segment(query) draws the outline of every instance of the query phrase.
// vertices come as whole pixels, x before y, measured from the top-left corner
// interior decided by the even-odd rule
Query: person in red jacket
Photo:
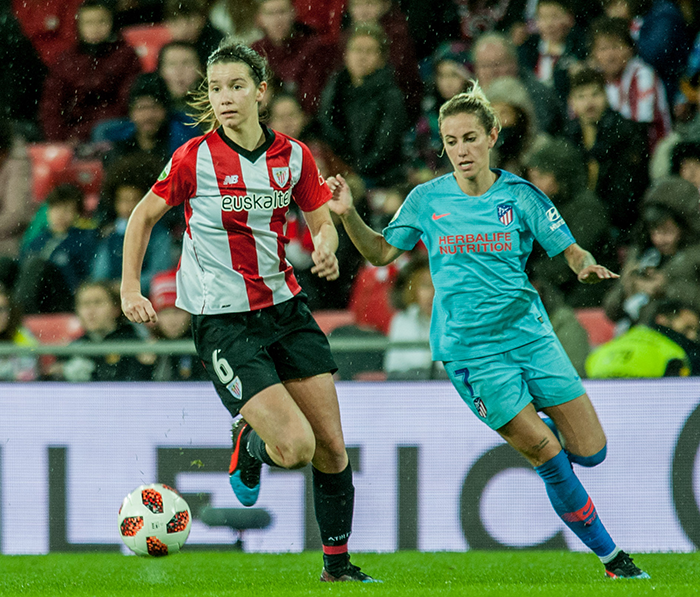
[[[264,33],[264,37],[251,45],[255,51],[266,57],[275,76],[282,81],[287,90],[296,96],[305,112],[312,115],[317,112],[321,93],[333,70],[341,54],[336,45],[325,41],[310,28],[296,20],[296,14],[291,0],[261,0],[257,17],[258,25]]]
[[[45,84],[40,107],[40,121],[45,138],[50,141],[62,141],[76,143],[88,141],[93,127],[98,121],[126,116],[128,108],[128,94],[132,83],[141,70],[140,62],[134,50],[113,33],[113,12],[105,0],[85,0],[77,11],[78,40],[75,46],[63,52],[55,65],[51,68]]]

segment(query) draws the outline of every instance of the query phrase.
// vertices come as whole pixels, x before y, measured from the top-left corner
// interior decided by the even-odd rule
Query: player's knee
[[[604,461],[607,454],[607,444],[605,444],[601,450],[590,456],[580,456],[572,453],[568,453],[569,459],[572,462],[585,467],[595,467]]]
[[[277,449],[281,462],[280,463],[284,468],[291,469],[303,468],[312,460],[315,450],[315,444],[313,435],[309,438],[304,435],[294,438],[290,438],[286,441],[278,444]]]

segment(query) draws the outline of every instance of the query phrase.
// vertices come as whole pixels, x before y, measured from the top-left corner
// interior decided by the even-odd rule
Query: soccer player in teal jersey
[[[428,250],[435,292],[431,329],[431,347],[435,360],[442,360],[454,386],[472,411],[527,459],[544,481],[550,502],[563,521],[601,559],[609,578],[650,578],[614,542],[603,525],[588,494],[573,471],[572,463],[593,467],[606,457],[606,438],[586,391],[555,335],[538,294],[530,284],[524,270],[535,239],[551,257],[562,253],[581,283],[594,283],[618,277],[578,245],[551,201],[532,184],[508,172],[489,168],[490,151],[498,139],[500,125],[492,107],[475,81],[468,92],[452,97],[440,109],[439,122],[443,143],[455,172],[415,187],[382,235],[369,228],[356,212],[348,185],[341,175],[327,179],[335,198],[328,204],[340,218],[354,244],[371,263],[384,266],[422,240]],[[543,420],[537,413],[542,410],[548,418]]]

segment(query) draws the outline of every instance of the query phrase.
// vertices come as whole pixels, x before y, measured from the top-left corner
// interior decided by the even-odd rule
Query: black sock
[[[261,462],[270,466],[277,467],[279,466],[272,460],[267,451],[265,442],[260,437],[255,430],[251,429],[247,438],[246,445],[247,451],[252,457]]]
[[[354,487],[352,481],[352,470],[349,462],[347,468],[340,473],[334,474],[324,473],[312,467],[313,477],[314,499],[316,517],[320,530],[323,547],[324,566],[328,572],[335,576],[345,568],[349,560],[347,549],[347,543],[351,533],[354,504]]]

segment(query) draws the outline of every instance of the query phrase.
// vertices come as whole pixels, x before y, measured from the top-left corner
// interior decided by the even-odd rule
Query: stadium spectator
[[[392,300],[397,310],[391,320],[388,336],[390,344],[384,356],[384,370],[389,380],[410,380],[447,378],[442,362],[433,362],[428,344],[434,292],[427,255],[420,251],[414,253],[408,262],[403,266],[395,280],[392,290]],[[415,347],[411,348],[392,347],[391,342],[425,342],[426,348]]]
[[[676,121],[672,132],[658,143],[652,156],[649,169],[651,178],[656,180],[672,174],[679,174],[674,168],[674,153],[676,146],[682,143],[700,143],[700,71],[692,77],[682,82],[683,93],[687,101],[687,109],[685,113],[685,117]]]
[[[570,74],[587,58],[587,48],[584,31],[576,25],[573,0],[538,0],[535,20],[537,31],[518,47],[518,55],[520,64],[534,73],[537,80],[555,89],[561,101],[565,103],[568,95]]]
[[[74,46],[78,31],[76,20],[76,13],[84,0],[11,0],[11,11],[17,18],[24,33],[38,53],[43,62],[50,67],[56,64],[64,52],[68,51]]]
[[[155,340],[191,340],[192,336],[191,327],[191,315],[187,312],[176,306],[177,291],[176,286],[176,273],[174,269],[156,274],[149,282],[150,290],[149,300],[158,316],[157,322],[153,324],[152,335]],[[152,381],[204,381],[209,379],[206,371],[201,361],[196,355],[186,354],[159,354],[153,363]]]
[[[343,17],[344,17],[347,0],[294,0],[293,4],[295,11],[297,20],[327,40],[332,43],[337,43],[339,37]]]
[[[311,271],[314,265],[312,255],[314,248],[310,231],[304,220],[303,214],[296,204],[292,203],[287,216],[287,235],[290,240],[286,250],[287,257],[294,268],[295,276],[307,296],[310,311],[322,309],[343,309],[347,308],[354,279],[363,259],[343,230],[338,230],[339,243],[336,253],[339,265],[339,277],[331,281],[321,279]],[[322,176],[329,176],[331,172],[345,172],[354,184],[359,196],[364,196],[361,179],[343,162],[319,136],[313,121],[302,109],[296,97],[289,93],[283,92],[275,95],[268,105],[269,120],[268,125],[274,130],[301,141],[307,145],[312,154]]]
[[[411,124],[415,123],[419,115],[423,89],[423,84],[420,76],[414,43],[409,31],[406,17],[400,9],[394,0],[348,0],[347,5],[348,23],[340,42],[341,46],[346,46],[347,38],[356,27],[367,25],[381,27],[386,37],[388,45],[387,62],[393,71],[395,82],[403,92],[408,119]]]
[[[52,141],[66,141],[77,144],[89,141],[93,126],[100,120],[125,116],[127,112],[127,100],[130,86],[142,68],[134,50],[112,31],[113,12],[106,0],[84,0],[77,12],[78,39],[75,45],[61,53],[60,58],[51,67],[43,89],[40,107],[40,119],[45,139]]]
[[[395,83],[386,62],[387,54],[386,38],[379,26],[364,25],[358,27],[349,35],[345,52],[345,68],[332,77],[322,94],[320,111],[318,117],[323,137],[331,147],[363,180],[368,187],[391,185],[405,178],[402,140],[407,129],[406,111],[402,92]]]
[[[179,41],[174,41],[166,44],[159,50],[157,71],[167,86],[170,97],[169,105],[172,111],[179,113],[179,119],[184,122],[188,122],[187,114],[190,109],[188,103],[188,95],[197,89],[202,79],[203,68],[195,46],[189,42]]]
[[[185,142],[199,134],[199,129],[184,122],[181,114],[172,111],[170,105],[170,97],[166,84],[157,73],[143,73],[134,81],[129,94],[129,119],[103,122],[93,132],[92,138],[96,141],[107,141],[110,147],[104,158],[105,166],[109,166],[120,157],[131,155],[137,155],[153,157],[164,167],[175,150]]]
[[[591,42],[591,54],[594,65],[602,72],[606,80],[606,93],[610,107],[632,121],[648,124],[649,149],[652,153],[657,143],[671,132],[671,117],[665,89],[661,80],[654,70],[635,54],[635,45],[630,35],[628,25],[625,19],[602,17],[592,23],[589,31]]]
[[[684,70],[690,48],[690,37],[688,27],[681,9],[675,0],[604,0],[604,4],[606,16],[624,18],[630,25],[630,33],[635,42],[639,57],[656,71],[664,82],[667,95],[670,101],[674,98],[678,89],[678,81]]]
[[[454,387],[477,417],[495,430],[533,465],[543,480],[552,506],[569,528],[600,558],[611,578],[648,578],[614,542],[604,527],[588,495],[572,469],[573,461],[591,467],[603,461],[606,451],[606,438],[581,381],[553,332],[542,303],[523,270],[535,237],[553,257],[563,251],[572,270],[582,283],[595,283],[617,277],[578,245],[549,200],[529,183],[505,171],[489,169],[490,152],[498,138],[498,119],[476,81],[471,91],[454,97],[441,107],[440,124],[446,149],[454,166],[454,173],[415,187],[390,225],[380,234],[372,231],[352,208],[352,196],[341,175],[327,180],[334,197],[330,203],[364,256],[375,265],[386,265],[422,240],[429,252],[432,278],[436,289],[430,335],[434,359],[443,361]],[[551,418],[547,425],[536,412],[541,409]]]
[[[533,4],[522,0],[452,0],[457,7],[462,37],[467,43],[472,44],[482,35],[494,31],[508,31],[524,22],[527,7]]]
[[[12,123],[0,115],[0,257],[14,259],[18,257],[21,238],[32,216],[33,208],[31,192],[31,165],[26,144],[22,138],[14,132]]]
[[[565,111],[565,106],[554,91],[538,81],[532,73],[520,68],[516,48],[506,35],[496,32],[482,34],[476,41],[472,49],[472,61],[476,78],[484,90],[488,92],[490,85],[497,79],[505,76],[518,78],[524,85],[532,101],[539,129],[551,135],[559,135],[563,129],[566,120]]]
[[[133,326],[123,318],[120,311],[119,294],[110,282],[89,281],[82,283],[75,295],[75,310],[84,333],[70,344],[75,345],[121,341],[138,341],[142,339]],[[51,378],[73,382],[144,381],[151,379],[152,368],[147,362],[150,355],[126,356],[114,353],[101,356],[75,356],[65,360],[60,360],[50,367]]]
[[[443,153],[438,124],[439,107],[447,100],[466,89],[470,73],[468,69],[469,57],[466,46],[461,42],[444,42],[432,57],[432,75],[421,103],[421,111],[418,121],[409,134],[407,143],[412,165],[412,176],[423,182],[439,174],[444,174],[450,170],[449,160]]]
[[[0,63],[3,67],[0,71],[0,119],[7,118],[21,124],[23,134],[28,140],[37,141],[41,138],[38,122],[38,112],[37,91],[42,88],[47,69],[33,46],[22,30],[19,23],[8,2],[0,6]]]
[[[625,328],[644,317],[644,309],[652,300],[666,298],[680,300],[700,312],[700,220],[698,216],[698,206],[700,194],[694,185],[678,177],[670,177],[654,182],[642,200],[641,216],[631,246],[621,272],[621,278],[606,295],[604,305],[608,317]]]
[[[614,260],[615,254],[611,240],[608,211],[606,206],[596,194],[587,188],[585,171],[580,154],[573,146],[561,139],[551,139],[542,143],[527,159],[527,179],[540,189],[552,202],[562,218],[566,221],[574,238],[584,246],[595,247],[601,259],[607,262]],[[527,266],[536,271],[538,276],[548,281],[563,294],[568,305],[575,308],[600,306],[606,288],[602,285],[583,285],[571,280],[569,267],[563,255],[557,255],[551,259],[536,245]]]
[[[586,369],[590,378],[649,378],[700,375],[700,346],[697,341],[700,318],[698,311],[679,301],[662,300],[653,305],[654,317],[649,325],[637,324],[621,335],[595,349],[586,361]]]
[[[205,0],[165,0],[163,20],[170,31],[172,40],[193,43],[197,49],[201,63],[205,64],[208,57],[218,46],[224,38],[224,34],[214,27],[208,19]]]
[[[124,236],[128,219],[136,205],[147,192],[162,168],[160,161],[146,156],[133,155],[123,157],[113,163],[106,174],[99,206],[99,213],[101,228],[101,237],[91,271],[91,280],[106,280],[118,285],[121,279]],[[153,229],[150,242],[145,255],[141,279],[142,288],[148,293],[151,278],[160,272],[168,270],[174,266],[176,261],[173,244],[168,231],[163,223],[159,222]]]
[[[72,310],[75,292],[80,284],[89,277],[97,244],[96,230],[79,228],[76,224],[82,207],[83,193],[77,186],[64,184],[54,188],[46,197],[48,226],[40,231],[20,252],[19,271],[13,293],[23,306],[24,312],[28,314],[39,313],[67,312]]]
[[[323,581],[373,581],[350,562],[347,545],[352,526],[353,494],[352,473],[345,448],[332,372],[336,369],[328,344],[299,294],[301,290],[283,251],[286,208],[292,198],[304,212],[314,243],[314,272],[324,278],[337,279],[337,234],[325,204],[331,196],[306,146],[259,123],[259,106],[266,92],[267,66],[263,58],[245,45],[222,45],[207,61],[207,87],[196,104],[201,110],[201,122],[209,132],[177,149],[171,164],[131,214],[125,238],[121,307],[133,322],[156,322],[153,306],[141,293],[140,279],[141,263],[152,226],[174,205],[185,203],[190,215],[177,276],[177,305],[193,315],[193,334],[197,350],[224,405],[237,420],[232,430],[233,448],[229,479],[239,502],[251,507],[259,496],[261,464],[296,469],[312,462],[314,498],[324,552]],[[208,207],[213,196],[221,204],[213,210]]]
[[[264,33],[264,37],[251,45],[254,50],[267,57],[271,70],[284,85],[286,89],[295,95],[307,113],[313,115],[318,111],[320,95],[334,69],[338,56],[337,46],[323,39],[307,26],[297,21],[293,5],[291,0],[261,0],[257,19],[260,28]]]
[[[677,175],[691,183],[700,190],[700,142],[681,142],[673,149],[672,156],[672,163],[671,174]]]
[[[6,345],[10,344],[20,347],[36,346],[38,342],[33,336],[22,324],[22,313],[20,305],[14,299],[10,291],[0,283],[0,345]],[[13,381],[36,381],[38,369],[36,357],[28,355],[21,356],[13,355],[11,356],[0,356],[0,381],[4,382]]]
[[[209,21],[228,38],[244,44],[250,45],[261,38],[263,34],[256,23],[258,8],[258,0],[215,0],[209,3]]]
[[[458,40],[461,36],[460,26],[457,14],[457,8],[453,0],[433,0],[429,3],[422,0],[397,0],[399,9],[404,13],[410,36],[413,41],[419,65],[431,57],[432,55],[445,40]]]
[[[492,154],[492,165],[505,169],[519,176],[525,176],[525,164],[529,155],[550,136],[539,131],[532,101],[524,85],[516,78],[508,76],[497,79],[489,87],[486,94],[498,117],[501,127],[497,143]]]
[[[587,171],[587,186],[605,202],[618,244],[624,244],[627,240],[631,227],[638,218],[638,204],[648,185],[648,145],[645,134],[638,124],[627,119],[609,107],[605,89],[605,80],[601,72],[590,69],[584,69],[572,75],[570,81],[569,108],[573,118],[566,124],[565,135],[582,153]]]

